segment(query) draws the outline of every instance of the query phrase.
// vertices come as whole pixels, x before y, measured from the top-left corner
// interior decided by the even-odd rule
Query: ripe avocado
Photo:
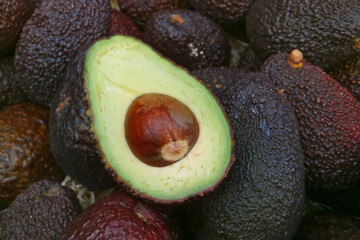
[[[305,193],[304,188],[305,182],[302,147],[301,146],[296,117],[290,103],[280,95],[272,81],[260,73],[250,73],[243,76],[241,81],[237,81],[225,90],[220,98],[227,113],[234,131],[236,161],[227,179],[212,193],[186,207],[186,213],[188,217],[188,226],[192,232],[195,239],[217,240],[222,239],[274,239],[278,240],[291,238],[294,234],[300,220],[303,210]]]
[[[307,187],[314,189],[326,191],[338,191],[353,187],[360,183],[360,102],[353,97],[350,92],[322,70],[321,68],[314,65],[304,59],[300,51],[294,50],[291,54],[283,53],[271,56],[263,65],[261,71],[272,79],[276,86],[284,91],[284,95],[288,97],[294,108],[299,122],[302,144],[306,158],[305,162],[307,182]]]
[[[6,57],[0,58],[0,110],[4,107],[16,104],[27,100],[26,94],[23,91],[19,83],[16,78],[13,63],[13,56],[11,55],[7,55]]]
[[[116,9],[111,9],[111,22],[110,33],[109,35],[121,34],[126,35],[131,35],[136,37],[140,39],[143,38],[143,34],[138,28],[135,24],[130,17],[129,17],[124,13]]]
[[[45,180],[42,180],[31,185],[20,194],[17,197],[8,208],[1,213],[0,218],[0,239],[40,239],[47,240],[57,239],[62,233],[66,226],[76,218],[81,212],[81,207],[76,197],[76,194],[72,190],[57,183]]]
[[[352,93],[355,98],[360,101],[360,55],[357,55],[356,57],[347,62],[345,62],[331,69],[328,73],[335,79],[339,82]]]
[[[326,70],[352,58],[360,52],[360,5],[358,0],[336,1],[338,0],[313,0],[309,1],[299,0],[257,0],[251,7],[247,19],[247,30],[250,42],[256,52],[263,61],[272,54],[283,52],[289,52],[294,49],[298,49],[303,52],[306,59],[310,62]]]
[[[8,203],[14,199],[20,192],[34,182],[51,177],[57,180],[62,181],[65,176],[61,171],[55,162],[50,152],[48,136],[48,127],[49,111],[29,102],[15,105],[5,109],[0,112],[0,203]]]
[[[177,10],[165,10],[155,13],[148,21],[145,26],[144,35],[144,40],[152,46],[158,51],[178,64],[191,70],[193,70],[207,67],[228,66],[230,59],[230,46],[229,41],[223,29],[210,19],[197,12],[183,9]]]
[[[132,37],[117,35],[109,39],[101,40],[92,45],[86,54],[81,53],[77,63],[72,64],[74,71],[68,75],[75,83],[69,85],[70,93],[51,111],[54,118],[61,118],[65,111],[71,111],[72,119],[76,118],[77,107],[74,100],[83,101],[83,106],[89,106],[80,112],[87,113],[90,119],[89,125],[84,124],[81,132],[76,135],[79,139],[83,133],[89,134],[89,128],[96,141],[107,168],[113,176],[135,194],[152,201],[166,203],[182,202],[188,199],[213,190],[226,175],[234,160],[232,156],[232,142],[230,128],[223,110],[217,101],[207,89],[187,72],[162,57],[145,44]],[[59,145],[54,136],[52,144],[52,150],[64,151],[64,146],[71,146],[72,142],[62,141]],[[72,131],[63,130],[63,124],[52,122],[54,133],[67,134]],[[91,150],[95,147],[91,145],[79,150]]]
[[[151,16],[155,13],[164,10],[168,9],[169,10],[173,10],[187,7],[187,0],[149,0],[145,1],[141,0],[118,0],[119,5],[121,10],[133,19],[138,26],[143,27]]]
[[[240,59],[238,63],[238,67],[242,69],[247,72],[259,72],[262,65],[263,65],[263,61],[259,58],[251,46],[248,46],[242,53],[240,57]]]
[[[254,0],[189,0],[190,5],[198,11],[203,14],[209,17],[218,23],[223,24],[236,24],[244,20],[247,13],[250,7]]]
[[[0,0],[0,57],[4,56],[8,53],[13,50],[23,27],[25,23],[31,15],[35,8],[36,0]]]
[[[76,219],[66,228],[64,232],[58,240],[96,239],[97,240],[120,239],[133,239],[170,240],[172,239],[165,223],[157,212],[152,208],[139,200],[132,197],[120,191],[115,192],[110,194],[89,207]]]
[[[336,240],[355,240],[360,239],[360,220],[344,215],[329,211],[329,210],[310,209],[303,218],[300,224],[296,235],[292,240],[327,240],[331,239]]]
[[[15,56],[15,65],[17,77],[21,82],[22,87],[30,99],[39,104],[50,107],[50,103],[64,75],[65,67],[71,59],[83,45],[108,34],[111,19],[110,8],[110,0],[48,0],[43,1],[26,23],[22,31],[16,47]]]

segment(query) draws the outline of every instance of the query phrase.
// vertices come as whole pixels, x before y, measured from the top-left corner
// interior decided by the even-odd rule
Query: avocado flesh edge
[[[119,180],[126,183],[135,191],[157,199],[170,200],[183,199],[211,188],[219,182],[226,173],[231,159],[231,149],[232,143],[229,125],[223,112],[216,100],[204,86],[187,72],[160,56],[149,47],[134,38],[119,35],[108,39],[100,40],[90,48],[85,60],[85,81],[90,105],[93,130],[106,164],[118,173]],[[131,151],[125,139],[124,124],[127,111],[130,104],[138,97],[147,93],[154,93],[165,94],[175,98],[188,106],[198,120],[200,131],[198,139],[192,150],[181,160],[165,167],[155,167],[147,165],[135,157]]]

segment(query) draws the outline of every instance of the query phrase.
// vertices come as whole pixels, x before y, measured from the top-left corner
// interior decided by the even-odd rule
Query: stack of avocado
[[[342,1],[328,0],[301,1],[297,0],[213,0],[209,1],[185,0],[37,0],[0,1],[0,208],[0,239],[207,239],[267,239],[274,240],[339,238],[344,239],[360,239],[357,221],[350,216],[313,210],[306,202],[355,215],[360,215],[360,104],[359,100],[360,44],[360,5],[357,0]],[[85,192],[92,198],[90,207],[80,206],[78,201]],[[57,182],[67,185],[69,179],[82,190],[75,192]],[[233,42],[246,41],[240,43],[247,48],[240,56]]]

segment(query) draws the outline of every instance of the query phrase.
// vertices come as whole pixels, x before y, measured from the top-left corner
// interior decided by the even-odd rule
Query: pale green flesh
[[[182,199],[203,191],[215,185],[222,177],[226,171],[231,157],[231,136],[229,126],[226,119],[216,101],[206,88],[182,69],[160,56],[149,47],[133,38],[122,36],[115,36],[111,38],[99,41],[90,48],[85,61],[85,77],[93,120],[93,130],[98,141],[104,157],[121,178],[136,191],[157,199],[168,200],[175,200]],[[125,138],[124,128],[125,116],[129,106],[136,97],[148,93],[158,93],[165,94],[177,99],[188,106],[198,120],[200,131],[198,139],[192,150],[181,160],[171,165],[164,167],[156,167],[150,166],[137,159],[130,149]]]

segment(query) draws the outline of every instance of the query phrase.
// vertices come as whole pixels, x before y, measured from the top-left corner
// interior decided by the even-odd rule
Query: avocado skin
[[[306,59],[310,62],[321,67],[325,70],[337,65],[354,57],[360,50],[356,50],[353,46],[355,39],[360,37],[360,5],[358,0],[339,1],[335,0],[314,0],[310,1],[296,0],[281,0],[277,1],[267,0],[257,0],[251,7],[247,19],[247,31],[250,41],[256,52],[263,61],[272,54],[298,49],[303,52]]]
[[[339,82],[352,93],[355,98],[360,101],[360,55],[357,55],[356,57],[333,68],[328,72],[331,76]]]
[[[263,65],[263,61],[258,57],[256,53],[251,46],[248,46],[241,55],[240,59],[238,63],[238,68],[244,69],[247,72],[259,72],[262,65]]]
[[[0,215],[0,239],[11,239],[15,240],[19,239],[47,239],[51,240],[59,237],[65,227],[81,213],[81,207],[77,199],[74,191],[57,183],[45,180],[30,185],[24,192],[17,196],[13,203]]]
[[[290,104],[280,95],[272,82],[262,74],[256,73],[250,73],[243,76],[242,80],[235,83],[225,91],[220,98],[234,131],[236,161],[228,177],[213,193],[186,207],[188,225],[195,239],[278,239],[289,239],[294,235],[302,214],[305,194],[304,187],[304,169],[303,162],[304,158],[300,141],[296,117]]]
[[[16,74],[29,98],[36,103],[49,107],[52,99],[63,77],[66,66],[71,59],[83,45],[108,34],[111,19],[110,10],[110,1],[106,0],[48,0],[41,3],[40,7],[36,9],[25,25],[18,41],[15,53],[15,62]]]
[[[360,239],[360,221],[349,216],[344,215],[335,213],[328,210],[322,210],[310,209],[303,218],[301,222],[296,235],[293,240],[327,240],[331,239],[336,240],[355,240]]]
[[[8,55],[0,59],[0,110],[6,106],[10,106],[27,100],[27,96],[22,89],[15,75],[15,70],[13,64],[13,55]]]
[[[266,60],[260,71],[270,77],[277,87],[285,90],[284,94],[288,97],[294,108],[299,122],[302,144],[306,158],[305,163],[307,179],[307,187],[314,190],[331,191],[338,191],[359,185],[360,177],[360,102],[353,97],[350,92],[327,74],[320,68],[304,60],[302,68],[293,68],[288,62],[289,54],[285,53],[281,53],[273,56]]]
[[[121,191],[117,191],[110,194],[104,198],[98,201],[88,208],[67,228],[59,239],[60,240],[95,239],[99,240],[116,239],[141,239],[164,240],[168,240],[172,239],[165,223],[161,218],[157,211],[146,204],[135,198],[128,195]]]
[[[208,68],[205,68],[193,71],[190,73],[198,79],[213,92],[215,96],[219,98],[224,91],[230,86],[236,83],[236,81],[240,81],[245,72],[244,70],[232,67],[212,67]]]
[[[238,1],[230,0],[189,0],[190,5],[195,9],[206,16],[210,17],[212,19],[216,22],[222,24],[235,24],[239,22],[244,20],[244,16],[248,13],[250,7],[254,0],[242,0]]]
[[[145,0],[147,1],[141,0],[117,0],[121,10],[122,11],[133,19],[136,24],[142,28],[143,28],[150,17],[155,13],[164,10],[172,10],[179,9],[187,7],[187,0]]]
[[[31,15],[35,8],[35,0],[0,0],[0,57],[5,55],[10,52],[14,48],[20,34],[23,26]]]
[[[129,17],[124,13],[120,11],[115,9],[111,9],[111,22],[110,33],[109,35],[121,34],[126,35],[131,35],[141,39],[143,38],[143,34],[138,28],[135,24],[130,17]]]
[[[49,141],[49,132],[48,128],[49,110],[30,102],[13,105],[5,109],[0,112],[0,199],[0,203],[8,204],[21,192],[32,183],[43,179],[52,178],[57,181],[62,181],[65,176],[54,160],[50,152]]]
[[[51,105],[50,112],[49,130],[50,134],[50,149],[56,161],[65,173],[78,182],[82,184],[90,190],[101,190],[113,186],[115,183],[107,172],[102,162],[97,143],[90,131],[90,119],[86,114],[87,109],[89,108],[84,89],[84,60],[87,49],[86,45],[69,64],[65,74],[63,83],[55,96]]]
[[[227,37],[223,29],[210,19],[194,11],[182,9],[176,10],[166,10],[153,14],[146,24],[144,32],[144,41],[151,45],[158,51],[178,64],[191,70],[199,69],[209,67],[228,66],[230,59],[230,45]],[[178,15],[183,19],[183,23],[173,22],[173,15]]]

